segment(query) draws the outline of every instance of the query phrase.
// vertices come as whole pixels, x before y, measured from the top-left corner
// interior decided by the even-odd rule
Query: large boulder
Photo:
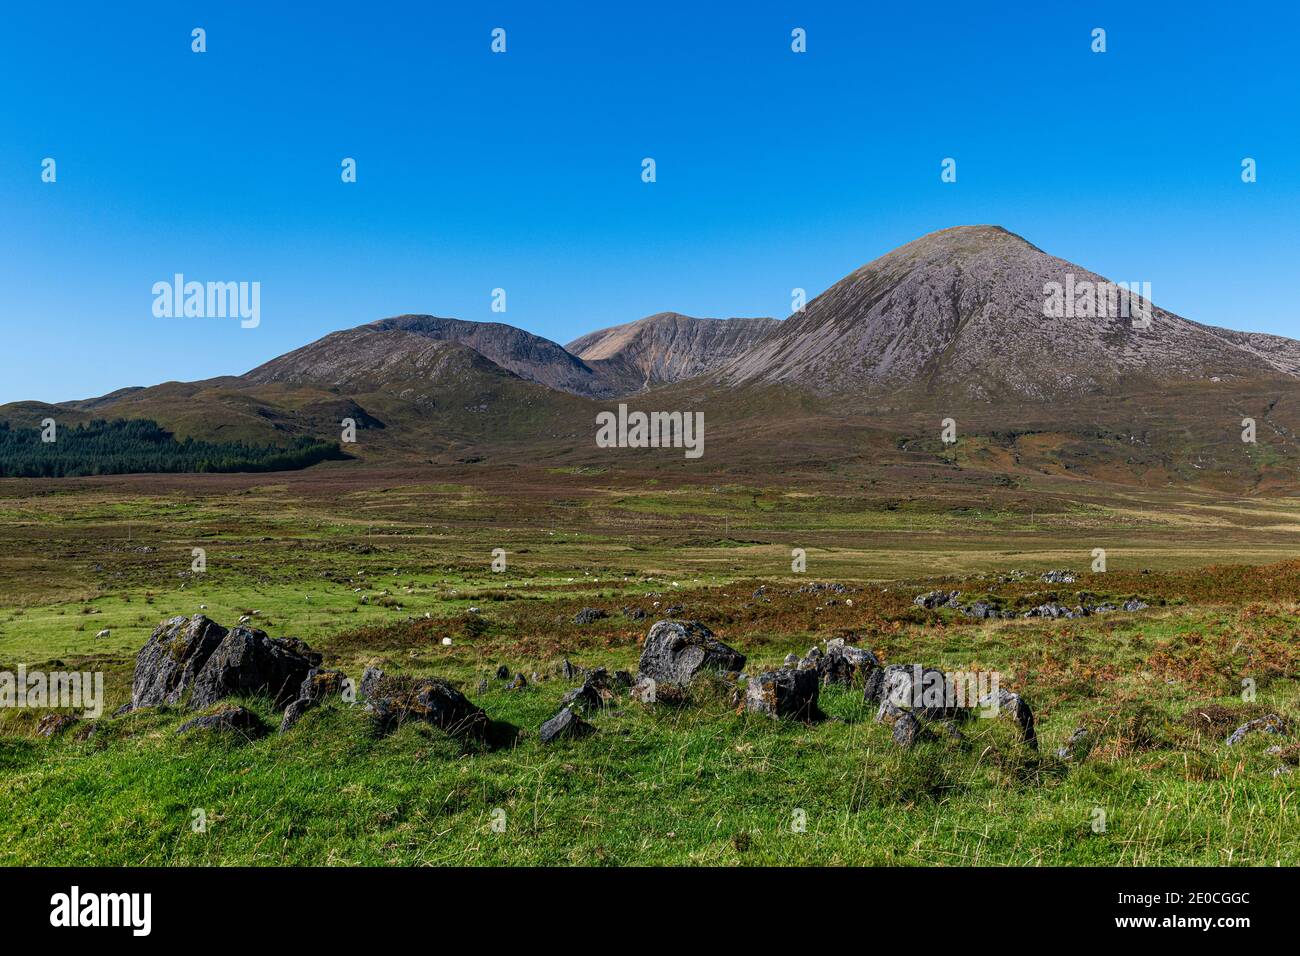
[[[639,678],[650,678],[660,685],[686,686],[701,672],[710,670],[727,673],[742,671],[746,657],[716,639],[708,628],[700,622],[675,620],[661,620],[654,625],[647,636],[639,662],[638,674]]]
[[[380,674],[368,681],[363,676],[363,687],[367,688],[368,707],[382,730],[390,730],[408,720],[418,720],[432,724],[454,735],[480,737],[487,728],[488,718],[484,711],[473,704],[448,681],[438,678],[401,675],[389,676]]]
[[[785,667],[763,673],[749,680],[745,694],[745,710],[775,718],[791,718],[809,721],[821,716],[818,706],[819,680],[816,670]]]
[[[227,634],[227,630],[200,613],[190,618],[179,616],[162,622],[154,631],[137,655],[133,681],[131,708],[179,704],[183,696],[193,685],[198,673]]]
[[[322,658],[303,642],[293,639],[268,637],[263,631],[246,626],[237,626],[229,631],[196,676],[189,701],[191,708],[206,707],[220,700],[237,695],[265,695],[272,698],[277,708],[283,708],[299,697],[299,691],[310,672],[320,664]]]
[[[243,625],[227,630],[200,614],[190,618],[176,617],[164,622],[155,630],[137,656],[132,693],[132,708],[183,703],[194,709],[207,707],[232,695],[265,694],[281,709],[298,697],[301,684],[322,659],[304,643],[294,639],[270,638],[262,631]]]

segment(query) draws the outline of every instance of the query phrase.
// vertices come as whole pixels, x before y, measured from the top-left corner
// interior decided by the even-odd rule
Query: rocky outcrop
[[[294,639],[270,638],[263,631],[241,625],[227,631],[201,614],[190,618],[178,617],[162,622],[137,655],[132,692],[132,708],[183,703],[197,710],[234,695],[265,695],[271,697],[277,707],[283,707],[298,697],[301,686],[322,658],[303,642]]]
[[[746,657],[716,639],[706,626],[695,621],[661,620],[654,625],[647,636],[639,662],[638,677],[653,679],[661,687],[666,684],[684,687],[702,672],[734,673],[743,670]]]
[[[162,622],[154,631],[137,655],[132,690],[132,708],[179,704],[187,691],[192,687],[199,672],[226,635],[226,630],[200,613],[190,618],[178,616]]]

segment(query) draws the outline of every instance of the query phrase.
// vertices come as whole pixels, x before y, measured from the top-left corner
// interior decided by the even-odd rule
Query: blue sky
[[[793,286],[815,295],[854,268],[923,233],[962,223],[1000,223],[1046,250],[1118,280],[1150,281],[1156,303],[1199,322],[1300,336],[1295,279],[1300,253],[1300,75],[1294,50],[1300,19],[1294,5],[1079,3],[631,3],[592,13],[593,3],[296,5],[171,3],[8,5],[0,38],[0,305],[5,341],[0,401],[87,398],[121,386],[238,373],[330,331],[409,311],[510,323],[564,343],[584,332],[667,309],[705,316],[787,315]],[[179,271],[191,279],[260,281],[262,323],[254,330],[227,319],[155,319],[151,286]],[[358,183],[340,182],[342,157],[358,160]],[[1240,161],[1255,157],[1260,181],[1242,184]],[[940,183],[942,158],[958,160],[958,182]],[[507,30],[507,54],[489,52],[492,28]],[[790,52],[792,28],[807,29],[808,53]],[[206,28],[208,52],[191,53],[191,29]],[[1107,53],[1090,52],[1092,28],[1107,29]],[[491,312],[491,289],[506,288],[508,312]],[[57,183],[40,182],[43,158],[57,160]],[[641,182],[642,158],[656,159],[658,182]]]

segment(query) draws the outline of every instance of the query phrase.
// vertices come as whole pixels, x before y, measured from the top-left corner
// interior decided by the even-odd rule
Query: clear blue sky
[[[0,39],[0,319],[4,327],[0,401],[86,398],[122,386],[241,372],[330,331],[409,311],[510,323],[559,341],[665,309],[706,316],[787,315],[792,286],[816,294],[854,268],[923,233],[956,224],[1000,223],[1048,251],[1119,280],[1151,281],[1156,303],[1200,322],[1300,336],[1296,265],[1300,262],[1300,16],[1294,4],[1034,3],[650,3],[589,12],[594,3],[406,4],[129,3],[7,4]],[[260,281],[261,327],[246,330],[230,319],[154,319],[150,286],[179,271],[193,279]],[[1258,160],[1259,183],[1240,183],[1242,157]],[[340,160],[356,157],[359,182],[340,183]],[[942,158],[958,159],[958,183],[940,183]],[[490,53],[490,30],[506,28],[508,53]],[[192,54],[190,30],[207,29],[208,53]],[[807,29],[808,53],[790,52],[792,28]],[[508,313],[490,312],[492,288],[507,289]],[[655,157],[659,182],[642,184],[640,161]],[[41,183],[41,160],[57,159],[58,183]],[[1107,53],[1090,52],[1092,28],[1107,29]]]

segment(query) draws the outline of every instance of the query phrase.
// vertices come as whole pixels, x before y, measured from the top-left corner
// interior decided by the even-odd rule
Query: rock
[[[893,664],[869,671],[864,690],[864,701],[868,703],[890,703],[901,710],[917,711],[919,716],[929,719],[946,719],[957,715],[954,696],[945,673],[918,665]]]
[[[320,664],[320,658],[305,643],[292,639],[271,638],[257,629],[239,626],[228,631],[200,614],[190,618],[176,617],[161,623],[137,655],[132,692],[132,708],[179,703],[188,696],[188,707],[204,708],[230,696],[265,693],[281,708],[298,696],[298,689],[309,671]]]
[[[573,618],[573,623],[577,625],[586,625],[607,617],[607,613],[603,609],[587,607],[580,610]]]
[[[777,670],[765,672],[749,681],[745,694],[745,709],[750,712],[763,714],[773,718],[790,718],[808,721],[821,716],[818,706],[819,679],[815,670],[784,667]]]
[[[901,747],[910,748],[922,739],[923,729],[919,720],[910,713],[904,712],[893,722],[892,735],[894,743]]]
[[[1068,610],[1056,602],[1052,602],[1047,604],[1037,606],[1023,613],[1022,617],[1026,618],[1039,617],[1045,617],[1054,619],[1065,616]]]
[[[646,616],[646,611],[638,607],[626,607],[621,610],[624,616],[632,620],[643,620]]]
[[[581,719],[570,707],[564,707],[553,717],[541,725],[539,736],[541,743],[548,744],[561,739],[578,739],[589,735],[595,732],[595,728]]]
[[[572,709],[588,712],[599,711],[612,696],[608,686],[608,678],[604,668],[597,668],[588,675],[581,686],[566,693],[561,702],[562,706]]]
[[[1040,580],[1045,583],[1061,584],[1068,583],[1075,583],[1076,577],[1073,572],[1066,570],[1054,570],[1043,573],[1040,577]]]
[[[358,687],[363,697],[369,698],[375,696],[375,691],[384,677],[384,673],[380,668],[373,666],[368,666],[363,671],[361,679]]]
[[[1251,720],[1234,730],[1226,741],[1229,746],[1235,745],[1242,742],[1249,733],[1259,732],[1280,735],[1286,732],[1285,724],[1277,714],[1270,714]]]
[[[318,700],[309,698],[300,698],[292,703],[285,709],[279,729],[279,733],[284,733],[295,725],[306,711],[318,705]]]
[[[669,617],[676,617],[684,612],[684,605],[674,605],[669,607],[663,612]]]
[[[487,678],[480,678],[476,686],[476,694],[481,695],[487,693],[490,687],[489,682]]]
[[[819,594],[824,593],[829,593],[842,594],[849,593],[851,589],[840,583],[825,583],[815,582],[799,587],[799,593]]]
[[[503,664],[498,667],[495,675],[498,680],[509,680],[511,675],[509,668]]]
[[[298,691],[298,698],[319,702],[330,696],[341,696],[344,691],[347,679],[345,673],[339,670],[312,668],[305,677]]]
[[[614,674],[614,683],[617,687],[628,688],[632,687],[634,683],[634,679],[632,674],[623,670],[617,670]]]
[[[565,658],[562,663],[560,671],[564,679],[568,681],[577,680],[581,675],[581,669],[571,664],[569,660]]]
[[[976,601],[970,605],[959,608],[959,612],[966,616],[976,619],[990,619],[999,618],[1001,615],[1000,609],[986,602],[980,601]]]
[[[49,737],[57,736],[79,721],[79,717],[69,714],[51,713],[43,716],[39,721],[36,732],[38,736]]]
[[[1057,750],[1057,755],[1061,760],[1078,762],[1086,759],[1092,747],[1092,742],[1088,730],[1083,727],[1078,727],[1073,732],[1064,745]]]
[[[801,659],[795,653],[788,653],[784,660],[784,666],[789,667],[797,667]]]
[[[1008,715],[1016,722],[1020,729],[1022,738],[1030,748],[1037,750],[1038,746],[1033,713],[1028,704],[1018,694],[1012,693],[1003,688],[998,689],[980,699],[978,706],[983,710],[995,710],[998,715]]]
[[[856,647],[844,643],[841,638],[828,643],[826,653],[820,656],[816,663],[816,669],[823,685],[837,684],[845,686],[852,686],[856,683],[865,682],[871,672],[881,667],[880,662],[870,650]]]
[[[650,677],[660,684],[673,684],[684,687],[698,674],[707,670],[729,673],[743,670],[745,657],[715,638],[707,626],[695,621],[661,620],[654,625],[647,636],[639,662],[638,677]]]
[[[934,590],[920,595],[913,599],[914,604],[926,609],[935,609],[940,607],[955,606],[960,593],[959,591],[950,591]]]
[[[527,688],[528,682],[522,673],[517,673],[507,686],[506,689],[512,691],[521,690]]]
[[[238,625],[229,631],[207,660],[195,678],[189,701],[190,708],[203,708],[229,697],[239,695],[264,694],[272,698],[277,708],[283,708],[299,696],[298,691],[309,673],[320,664],[320,655],[313,652],[305,643],[293,639],[271,638],[258,629]]]
[[[372,684],[368,706],[382,730],[390,730],[408,720],[418,720],[431,724],[457,736],[481,736],[489,723],[486,714],[447,681],[439,678],[403,675],[399,676],[382,676]]]
[[[657,700],[657,682],[650,678],[641,678],[631,688],[629,695],[633,700],[647,704],[654,704]]]
[[[1124,603],[1123,608],[1126,611],[1133,612],[1147,609],[1149,605],[1137,599],[1132,599]]]
[[[215,712],[195,718],[182,725],[176,734],[183,734],[196,730],[222,731],[238,733],[249,740],[263,735],[267,730],[257,715],[241,706],[227,706]]]
[[[190,618],[177,616],[160,624],[137,654],[132,690],[131,708],[179,704],[183,696],[193,685],[198,673],[227,634],[226,630],[203,615],[197,614]]]

